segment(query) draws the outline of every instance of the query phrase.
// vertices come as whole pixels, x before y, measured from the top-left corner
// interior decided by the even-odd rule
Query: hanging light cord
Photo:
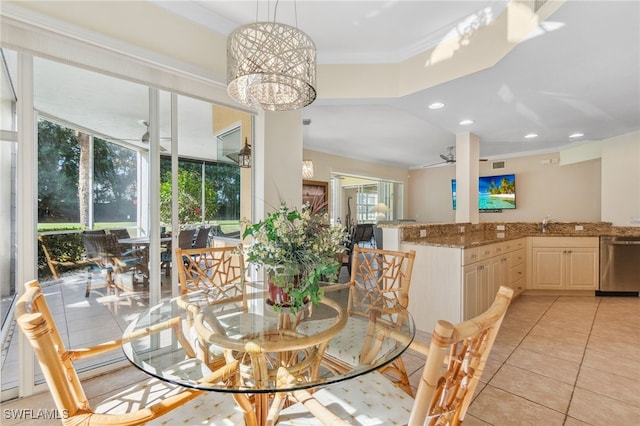
[[[298,28],[297,13],[297,0],[294,0],[294,13],[295,27]],[[280,0],[276,0],[276,3],[274,7],[274,15],[273,22],[276,23],[277,9]],[[259,0],[256,0],[256,22],[258,22],[259,12]],[[270,1],[268,0],[267,3],[267,20],[270,13],[269,11],[270,7]]]

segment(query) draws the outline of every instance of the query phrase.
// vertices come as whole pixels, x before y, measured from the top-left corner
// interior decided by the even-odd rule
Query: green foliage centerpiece
[[[277,211],[268,214],[266,219],[256,224],[247,224],[242,238],[253,237],[252,244],[242,247],[249,263],[264,267],[268,274],[270,285],[277,287],[286,297],[282,300],[274,300],[270,291],[270,299],[275,308],[289,307],[294,312],[310,301],[317,304],[323,294],[319,284],[323,280],[332,280],[336,278],[340,265],[338,254],[344,252],[344,229],[342,225],[330,225],[328,215],[319,213],[308,204],[303,205],[300,211],[288,208],[284,202]]]

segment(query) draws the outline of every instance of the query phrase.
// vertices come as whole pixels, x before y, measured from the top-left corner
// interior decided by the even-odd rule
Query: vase
[[[270,273],[268,281],[268,291],[269,297],[267,300],[268,304],[282,308],[291,307],[291,299],[286,289],[297,287],[301,278],[300,274],[287,275],[283,282],[283,275],[280,274],[277,279],[280,284],[284,283],[285,285],[281,286],[276,284],[276,280],[275,273]]]

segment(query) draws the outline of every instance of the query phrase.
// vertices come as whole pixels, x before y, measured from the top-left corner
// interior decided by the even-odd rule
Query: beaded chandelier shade
[[[302,108],[312,103],[316,98],[316,51],[314,42],[303,32],[292,26],[273,22],[256,22],[238,28],[230,34],[227,43],[227,66],[228,94],[237,101],[249,107],[272,111],[282,111]]]

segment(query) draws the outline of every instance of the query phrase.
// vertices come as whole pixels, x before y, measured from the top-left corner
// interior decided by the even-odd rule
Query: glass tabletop
[[[375,370],[389,363],[402,354],[414,338],[415,331],[412,317],[405,308],[375,292],[359,291],[344,285],[328,285],[320,304],[308,306],[294,314],[286,308],[278,309],[271,305],[266,293],[259,291],[237,298],[220,299],[198,292],[164,301],[141,313],[127,328],[123,336],[123,350],[130,362],[147,373],[160,379],[184,386],[198,389],[240,393],[267,393],[315,387],[349,379]],[[278,367],[286,367],[297,379],[294,383],[282,383],[277,380]],[[212,373],[232,362],[238,368],[232,373],[210,380]]]

